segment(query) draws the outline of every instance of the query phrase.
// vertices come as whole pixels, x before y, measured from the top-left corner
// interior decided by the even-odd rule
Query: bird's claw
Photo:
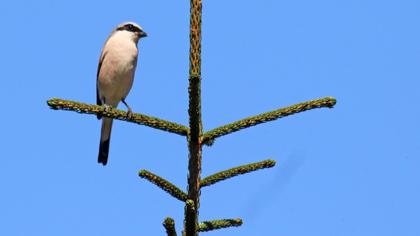
[[[133,117],[133,113],[131,109],[129,108],[126,113],[127,114],[127,118],[130,119]]]
[[[105,104],[102,106],[104,107],[104,111],[105,113],[109,113],[112,109],[112,106]]]

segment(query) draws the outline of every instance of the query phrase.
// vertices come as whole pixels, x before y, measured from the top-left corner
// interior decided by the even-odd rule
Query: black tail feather
[[[98,158],[98,163],[102,163],[105,166],[107,164],[108,158],[109,149],[110,139],[106,139],[108,140],[102,141],[100,142]]]

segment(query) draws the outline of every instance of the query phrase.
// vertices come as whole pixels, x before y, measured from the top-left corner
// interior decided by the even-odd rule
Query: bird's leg
[[[132,118],[132,110],[130,106],[126,103],[125,99],[122,99],[123,104],[127,107],[128,111],[127,109],[127,116],[129,119]]]

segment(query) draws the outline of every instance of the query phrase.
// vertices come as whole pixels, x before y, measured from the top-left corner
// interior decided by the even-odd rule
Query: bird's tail
[[[108,160],[108,157],[109,149],[111,132],[113,119],[103,117],[102,121],[101,134],[99,149],[98,158],[98,163],[103,163],[101,164],[106,165]]]

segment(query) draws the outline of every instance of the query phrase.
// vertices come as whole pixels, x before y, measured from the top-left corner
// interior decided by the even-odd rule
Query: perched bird
[[[131,115],[131,109],[125,100],[132,86],[137,63],[138,53],[137,45],[140,38],[148,36],[138,24],[131,22],[127,22],[119,25],[112,31],[105,44],[102,50],[97,71],[97,105],[103,105],[106,110],[117,107],[120,101],[124,103],[128,110],[128,114]],[[111,132],[113,119],[104,117],[103,116],[102,123],[98,158],[98,162],[107,165]],[[102,118],[99,114],[98,119]]]

